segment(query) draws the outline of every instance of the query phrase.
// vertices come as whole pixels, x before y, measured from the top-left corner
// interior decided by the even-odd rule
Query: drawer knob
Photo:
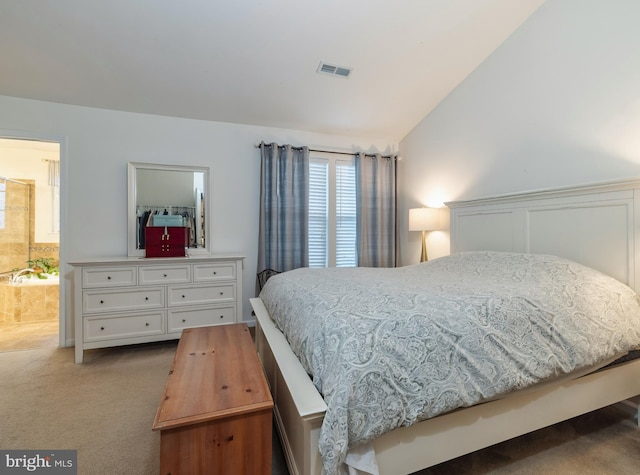
[[[213,275],[217,275],[217,272],[215,271],[214,270]]]
[[[100,330],[104,330],[105,328],[104,327],[100,327]]]
[[[100,300],[99,302],[100,304],[104,304],[104,300]]]
[[[147,301],[150,299],[147,297],[145,297],[145,300]]]
[[[163,277],[166,278],[167,276],[167,274],[163,274]]]
[[[223,319],[224,317],[224,315],[220,315],[220,317],[218,318]]]
[[[224,295],[224,292],[220,292],[220,295]]]
[[[149,324],[148,322],[144,324],[146,325],[144,326],[147,326],[148,328]]]
[[[185,297],[184,293],[183,295],[181,295],[182,298],[186,298]]]
[[[186,321],[186,319],[182,319],[182,322],[185,323]]]
[[[107,280],[111,280],[111,276],[107,276]]]

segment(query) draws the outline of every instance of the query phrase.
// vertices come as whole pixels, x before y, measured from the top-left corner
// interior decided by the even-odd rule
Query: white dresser
[[[242,322],[242,273],[243,257],[230,255],[202,257],[145,259],[136,257],[93,259],[71,262],[74,270],[75,362],[82,363],[84,350],[173,339],[179,339],[183,328]]]

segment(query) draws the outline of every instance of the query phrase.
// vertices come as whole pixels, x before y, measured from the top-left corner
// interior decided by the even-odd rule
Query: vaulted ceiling
[[[544,0],[303,0],[112,0],[103,2],[80,0],[22,0],[0,2],[0,94],[90,107],[337,134],[376,135],[399,141],[508,37],[542,4]],[[317,73],[320,62],[351,69],[349,78]]]

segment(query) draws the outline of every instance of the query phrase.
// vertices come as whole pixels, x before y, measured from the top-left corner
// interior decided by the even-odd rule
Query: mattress
[[[552,380],[584,374],[640,347],[640,299],[630,288],[611,278],[572,261],[550,256],[504,253],[476,252],[458,254],[417,265],[391,269],[352,268],[332,269],[299,269],[274,276],[267,283],[259,296],[328,405],[318,443],[325,473],[338,473],[348,451],[388,431],[467,406],[481,403]]]

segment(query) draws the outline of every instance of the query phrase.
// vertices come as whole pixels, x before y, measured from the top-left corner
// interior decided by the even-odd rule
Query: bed
[[[296,319],[274,321],[261,297],[251,300],[256,316],[256,346],[274,397],[276,422],[291,474],[320,474],[323,463],[331,471],[336,469],[335,461],[348,454],[351,465],[367,464],[373,452],[380,474],[410,473],[502,441],[640,394],[640,362],[633,360],[603,368],[609,362],[634,347],[637,322],[628,322],[626,330],[608,336],[594,347],[611,350],[546,374],[542,371],[539,384],[531,378],[517,378],[514,386],[501,385],[477,391],[481,397],[471,391],[445,400],[457,400],[451,405],[436,403],[437,411],[424,404],[427,410],[410,416],[410,425],[393,429],[374,427],[364,436],[365,442],[347,451],[341,448],[343,440],[326,434],[337,427],[344,427],[344,419],[335,416],[335,398],[329,397],[332,380],[308,376],[321,360],[331,368],[341,366],[341,362],[306,347],[310,334],[297,340],[295,335],[303,330],[289,328]],[[491,256],[518,260],[522,256],[535,260],[535,265],[572,266],[573,275],[586,264],[603,278],[624,283],[635,290],[637,279],[636,261],[639,182],[629,181],[511,195],[448,204],[451,210],[452,259],[430,263],[430,269],[451,266],[450,261],[476,259],[475,268],[482,269],[477,260]],[[290,295],[298,294],[303,305],[293,311],[300,313],[311,307],[315,296],[289,289]],[[274,297],[267,302],[273,314],[280,312],[274,301],[287,308],[291,299]],[[291,285],[317,281],[317,276],[305,277],[301,275],[289,280]],[[363,426],[362,415],[355,412],[345,419]],[[347,287],[334,275],[327,280],[337,287]],[[327,456],[327,445],[338,445],[337,454]],[[629,291],[624,306],[633,305],[635,294]],[[312,335],[326,331],[307,323]],[[276,279],[287,280],[286,273],[273,278],[273,288],[279,287]],[[410,273],[420,266],[409,266],[399,272]],[[549,267],[543,267],[536,279],[549,273]],[[607,309],[599,311],[606,322],[610,317]],[[268,283],[262,296],[265,300],[271,292]],[[366,299],[356,303],[360,308],[368,306]],[[369,279],[368,286],[379,279],[379,274]],[[363,394],[353,396],[362,406]],[[321,429],[325,419],[332,430]],[[397,301],[406,301],[407,296],[400,293]],[[421,280],[412,273],[408,282]],[[536,300],[546,305],[547,300],[538,296]],[[606,335],[601,327],[594,335]],[[289,342],[279,328],[288,332]],[[471,381],[469,386],[475,389],[477,382]],[[502,313],[515,310],[507,306]],[[580,334],[578,326],[571,333]]]

